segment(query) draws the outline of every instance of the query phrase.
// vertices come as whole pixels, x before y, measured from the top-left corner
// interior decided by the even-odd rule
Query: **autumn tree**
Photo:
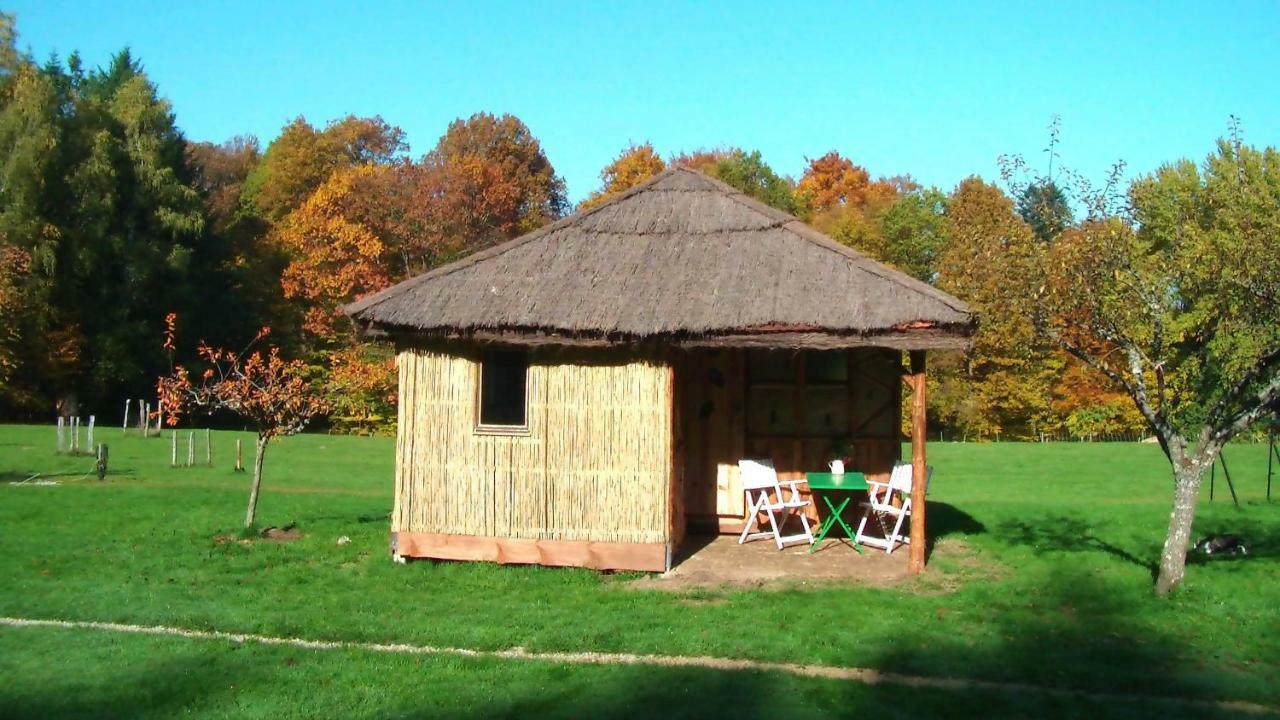
[[[964,401],[974,406],[961,427],[978,436],[1008,435],[1027,436],[1044,426],[1051,412],[1052,366],[1045,363],[1049,351],[1031,313],[1041,281],[1034,236],[1029,226],[1017,215],[1012,201],[996,186],[973,177],[962,182],[951,197],[946,209],[948,244],[939,257],[937,286],[970,303],[981,319],[962,370],[968,388]]]
[[[22,287],[30,266],[30,256],[20,248],[0,243],[0,317],[7,320],[0,329],[0,398],[12,395],[11,379],[20,362],[20,350],[23,337],[23,324],[15,321],[24,315],[27,303]]]
[[[417,191],[424,223],[419,246],[412,248],[413,255],[440,259],[524,234],[560,217],[569,209],[564,183],[544,153],[539,141],[525,124],[515,116],[478,113],[466,119],[454,120],[434,147],[422,160],[422,176]]]
[[[667,164],[674,167],[681,167],[705,173],[709,172],[709,168],[736,153],[742,152],[736,148],[722,147],[720,148],[706,148],[689,151],[684,151],[671,156]]]
[[[1280,402],[1280,242],[1280,155],[1275,148],[1254,149],[1234,138],[1223,140],[1201,166],[1187,160],[1169,164],[1129,185],[1129,211],[1097,216],[1052,242],[1045,251],[1044,321],[1053,338],[1078,359],[1103,374],[1127,394],[1156,437],[1172,466],[1174,499],[1155,588],[1164,595],[1182,582],[1201,481],[1227,442],[1265,416]]]
[[[329,123],[320,131],[300,116],[286,126],[269,146],[261,161],[244,183],[243,200],[269,221],[276,221],[297,207],[336,170],[370,163],[383,164],[392,162],[408,150],[403,131],[377,116],[370,118],[348,116]]]
[[[806,213],[824,212],[837,208],[860,208],[872,205],[884,206],[893,201],[897,195],[897,189],[891,182],[884,179],[872,180],[868,171],[834,150],[820,157],[809,160],[805,171],[796,185],[795,193],[798,207]]]
[[[524,234],[562,216],[569,209],[563,179],[557,175],[533,133],[515,116],[478,113],[469,118],[454,120],[432,150],[416,164],[402,168],[400,188],[406,188],[411,209],[405,220],[414,227],[395,250],[397,279],[420,273],[472,251]]]
[[[225,328],[218,334],[224,337],[242,337],[265,323],[276,329],[276,337],[292,337],[300,321],[285,300],[279,280],[289,259],[283,248],[269,240],[270,223],[242,200],[246,182],[263,158],[257,138],[250,136],[236,136],[222,143],[187,143],[185,155],[193,186],[200,195],[206,219],[209,250],[201,260],[222,275],[220,284],[227,289],[217,299],[223,319],[209,319]]]
[[[396,181],[394,168],[371,164],[337,171],[295,210],[278,224],[272,236],[292,257],[280,280],[286,298],[302,299],[306,308],[304,329],[315,335],[326,337],[332,336],[338,306],[390,285],[392,275],[392,249],[397,245],[398,229],[394,226],[403,209],[386,207],[396,194],[392,186]]]
[[[633,144],[626,148],[611,162],[603,168],[600,174],[602,187],[580,203],[578,207],[579,211],[591,208],[621,192],[635,186],[660,173],[666,168],[666,164],[656,152],[651,144],[647,142],[639,145]]]
[[[313,417],[325,411],[325,404],[312,390],[305,376],[307,367],[300,361],[285,361],[275,346],[256,351],[252,347],[267,336],[269,330],[264,327],[247,349],[237,352],[213,348],[201,343],[198,353],[206,367],[193,379],[185,366],[177,365],[171,374],[157,380],[157,391],[163,406],[168,412],[166,422],[175,426],[183,415],[198,410],[207,412],[228,411],[242,418],[256,429],[254,469],[244,526],[250,529],[255,519],[266,449],[273,438],[300,433]],[[172,334],[166,338],[166,344],[172,344]]]

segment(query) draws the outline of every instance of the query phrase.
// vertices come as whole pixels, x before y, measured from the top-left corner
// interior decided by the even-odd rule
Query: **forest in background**
[[[807,222],[843,244],[958,296],[974,306],[982,319],[970,353],[936,354],[931,370],[930,424],[948,436],[1008,439],[1143,432],[1144,421],[1127,398],[1091,369],[1062,352],[1037,328],[1027,308],[1038,300],[1037,252],[1062,237],[1087,232],[1094,203],[1142,201],[1111,179],[1100,191],[1053,165],[1057,128],[1051,126],[1045,173],[1033,171],[1019,157],[1004,158],[998,183],[971,176],[952,189],[921,186],[908,176],[878,177],[837,149],[810,159],[800,178],[780,177],[754,149],[695,149],[664,158],[648,143],[628,145],[601,172],[601,186],[576,208],[533,132],[517,117],[480,112],[450,124],[428,153],[411,156],[404,132],[381,117],[342,117],[317,126],[299,116],[265,147],[248,135],[217,144],[189,141],[176,126],[173,109],[127,49],[102,68],[87,69],[76,54],[39,63],[19,52],[13,18],[0,15],[0,334],[0,415],[45,420],[62,408],[115,417],[124,398],[154,397],[155,382],[199,342],[241,348],[265,327],[286,355],[306,361],[311,382],[327,399],[330,427],[349,432],[386,432],[394,426],[396,376],[390,347],[360,341],[337,309],[346,302],[603,201],[674,164],[698,169]],[[172,312],[180,342],[166,348],[166,317]]]

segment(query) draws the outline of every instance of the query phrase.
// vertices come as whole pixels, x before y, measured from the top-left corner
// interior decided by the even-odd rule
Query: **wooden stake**
[[[122,434],[127,433],[130,411],[131,399],[126,399],[124,411],[124,418],[122,424]]]
[[[71,433],[70,452],[74,454],[78,450],[79,442],[79,418],[74,416],[71,420]]]
[[[63,417],[60,414],[57,419],[57,453],[61,454],[64,450],[65,434],[65,422]]]
[[[138,427],[139,430],[145,437],[146,433],[145,417],[146,419],[146,408],[143,400],[139,398],[138,405],[139,410]]]
[[[924,351],[910,351],[912,398],[911,446],[912,450],[912,476],[910,534],[908,572],[914,574],[924,571],[926,556],[926,490],[927,466],[925,445],[927,429],[926,394],[926,360]]]
[[[176,467],[177,450],[176,429],[171,432],[171,467]]]
[[[140,418],[140,429],[144,437],[148,437],[150,434],[150,405],[149,401],[143,401],[143,412]]]
[[[189,431],[188,443],[187,464],[188,468],[194,466],[195,453],[194,440],[194,430]]]
[[[235,472],[244,472],[242,460],[242,443],[241,439],[236,439],[236,451]]]
[[[87,447],[92,448],[96,447],[94,443],[94,436],[93,436],[95,424],[95,415],[89,415],[89,422],[87,430]]]
[[[98,480],[101,481],[105,480],[108,464],[108,447],[105,443],[97,446],[97,455],[96,469]]]
[[[211,432],[209,428],[206,428],[205,432],[206,448],[206,464],[210,467],[212,467],[211,440]]]

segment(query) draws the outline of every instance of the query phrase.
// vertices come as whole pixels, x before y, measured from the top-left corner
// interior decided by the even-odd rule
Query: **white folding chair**
[[[910,544],[909,533],[903,534],[904,523],[911,515],[911,498],[913,471],[911,463],[895,463],[887,483],[868,479],[868,502],[861,503],[863,511],[856,533],[857,541],[862,544],[884,549],[888,555],[900,544]],[[867,535],[865,531],[869,520],[874,517],[882,532],[882,536]],[[926,490],[934,468],[927,465],[925,483]]]
[[[779,551],[787,544],[804,541],[812,545],[813,539],[807,517],[801,510],[811,503],[800,496],[799,487],[805,480],[796,480],[780,483],[772,461],[767,459],[742,459],[739,463],[741,481],[749,509],[747,522],[738,542],[742,545],[748,538],[773,537]],[[787,536],[781,534],[780,529],[791,514],[799,514],[804,533]],[[762,531],[760,520],[762,514],[768,517],[770,531]],[[784,498],[783,484],[790,486],[790,494]],[[759,530],[755,534],[751,532],[753,526]]]

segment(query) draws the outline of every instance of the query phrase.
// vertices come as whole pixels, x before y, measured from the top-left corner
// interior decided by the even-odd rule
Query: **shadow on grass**
[[[80,478],[96,480],[96,473],[93,467],[83,470],[45,473],[41,472],[35,473],[28,473],[9,471],[0,471],[0,483],[18,483],[26,481],[30,481],[66,478]],[[133,468],[126,468],[118,469],[110,468],[106,478],[108,481],[115,477],[134,477],[136,473]]]
[[[1185,661],[1186,655],[1171,638],[1138,621],[1133,589],[1100,582],[1090,572],[1066,573],[1055,579],[1053,590],[1028,599],[1025,607],[996,623],[994,643],[972,645],[957,637],[939,642],[937,632],[904,637],[871,665],[880,672],[977,679],[1056,688],[1060,693],[1029,689],[954,686],[946,688],[803,678],[773,671],[727,671],[701,668],[615,667],[588,683],[570,666],[552,666],[541,673],[552,677],[534,684],[512,682],[507,692],[481,700],[466,716],[478,720],[499,717],[539,718],[566,717],[612,718],[795,717],[957,718],[962,717],[1197,718],[1248,716],[1225,708],[1186,703],[1190,700],[1214,701],[1258,696],[1261,681],[1252,687]],[[396,715],[416,717],[439,715],[422,705]],[[923,626],[946,621],[930,613],[920,619]]]
[[[79,668],[68,668],[68,672],[57,674],[57,680],[38,688],[11,687],[9,692],[0,691],[0,698],[7,697],[0,718],[117,718],[136,717],[159,718],[189,715],[195,710],[217,704],[224,695],[234,692],[235,686],[255,682],[259,674],[256,668],[223,653],[210,653],[207,645],[194,643],[177,653],[158,653],[140,661],[134,656],[120,656],[104,651],[102,659],[110,661]],[[90,637],[93,642],[103,642],[100,637]],[[68,642],[75,642],[74,636],[67,636]]]
[[[1264,696],[1264,702],[1276,702],[1265,680],[1225,669],[1222,664],[1187,662],[1188,652],[1152,620],[1150,604],[1168,603],[1150,596],[1148,588],[1136,588],[1129,583],[1104,580],[1089,569],[1065,567],[1054,572],[1049,583],[1023,599],[1025,603],[993,618],[1001,641],[989,646],[958,641],[938,646],[905,638],[900,648],[885,653],[875,667],[883,670],[936,675],[939,665],[955,668],[957,675],[1095,693],[1144,696],[1148,699],[1094,700],[1089,702],[1041,693],[1012,693],[1027,705],[1020,709],[1039,715],[1052,706],[1057,710],[1046,714],[1086,717],[1169,717],[1179,706],[1177,701],[1153,701],[1149,698],[1168,698],[1210,701]],[[1190,717],[1232,716],[1221,708],[1181,708]],[[977,709],[961,701],[952,715],[978,715]],[[935,619],[921,618],[925,624]]]
[[[1092,526],[1081,518],[1064,517],[1042,517],[1030,520],[1002,522],[995,530],[996,536],[1005,544],[1026,546],[1037,552],[1102,552],[1146,570],[1154,581],[1158,568],[1155,560],[1141,557],[1122,547],[1094,534]]]

